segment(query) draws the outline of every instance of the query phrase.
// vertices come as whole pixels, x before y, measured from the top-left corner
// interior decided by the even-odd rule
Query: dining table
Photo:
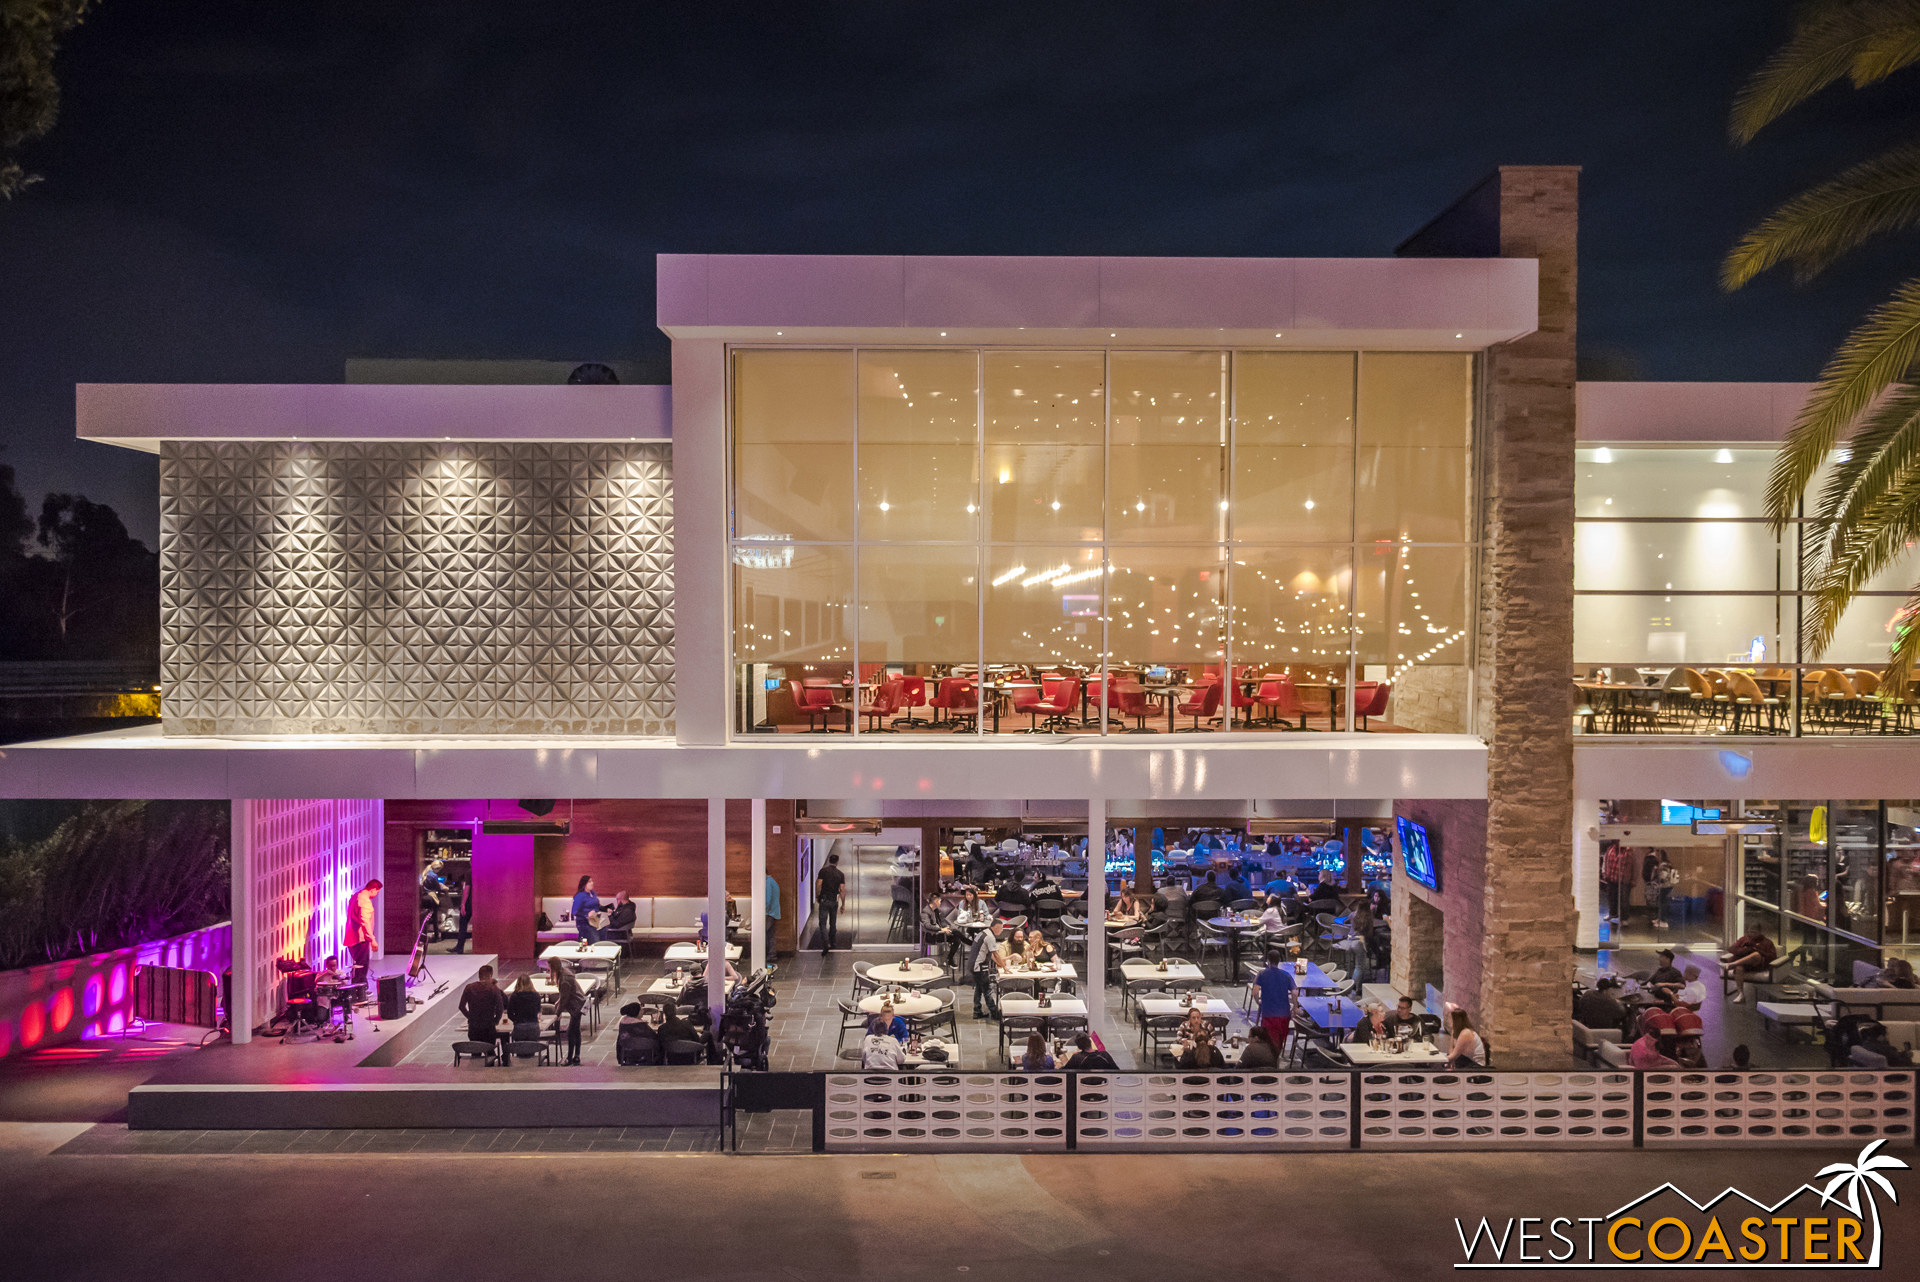
[[[1296,1000],[1301,1010],[1323,1029],[1346,1029],[1356,1027],[1364,1017],[1364,1008],[1361,1004],[1345,998],[1297,996]],[[1340,1004],[1335,1008],[1335,1001]]]
[[[709,951],[692,942],[684,942],[671,945],[665,950],[665,961],[679,963],[695,962],[703,965],[709,960]],[[725,959],[730,962],[738,961],[742,955],[742,946],[729,944],[725,948]]]
[[[875,964],[868,969],[867,976],[869,980],[882,986],[897,984],[915,986],[935,982],[945,977],[948,971],[934,962],[921,959],[906,959],[898,963]]]
[[[1077,997],[1053,997],[1045,1007],[1041,1006],[1037,998],[1013,996],[1002,996],[999,1000],[1001,1016],[1022,1015],[1047,1017],[1058,1016],[1073,1016],[1084,1017],[1089,1013],[1084,999]]]
[[[862,998],[857,1004],[860,1010],[869,1015],[879,1014],[884,1006],[890,1003],[896,1016],[911,1017],[934,1013],[941,1008],[941,1000],[929,994],[916,990],[901,990],[897,996],[890,992],[878,992]]]
[[[1342,1043],[1338,1048],[1341,1054],[1357,1067],[1427,1067],[1444,1065],[1448,1055],[1431,1044],[1424,1042],[1410,1042],[1405,1050],[1398,1052],[1375,1048],[1368,1042]]]
[[[1624,733],[1630,731],[1649,701],[1656,703],[1662,692],[1659,687],[1607,681],[1577,680],[1574,684],[1591,703],[1596,695],[1604,706],[1608,733]],[[1597,710],[1588,717],[1589,729],[1600,718]]]
[[[1228,935],[1229,970],[1228,975],[1229,979],[1240,975],[1240,936],[1246,932],[1260,929],[1260,918],[1244,913],[1229,913],[1206,919],[1208,925]]]

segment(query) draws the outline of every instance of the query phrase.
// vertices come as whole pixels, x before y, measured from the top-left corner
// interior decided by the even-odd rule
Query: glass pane
[[[978,656],[978,551],[972,547],[862,545],[859,554],[859,644],[863,672],[870,665],[975,664]]]
[[[1330,542],[1351,540],[1354,356],[1350,353],[1258,353],[1238,353],[1235,358],[1235,406],[1233,536],[1237,541]]]
[[[1882,665],[1888,662],[1899,631],[1910,624],[1906,596],[1858,597],[1850,606],[1821,660],[1836,663],[1864,663]],[[1920,581],[1920,555],[1910,551],[1897,562],[1869,580],[1862,588],[1866,591],[1910,593]]]
[[[1110,511],[1109,538],[1119,540],[1216,540],[1225,531],[1226,355],[1219,352],[1116,352],[1111,354]]]
[[[827,541],[852,539],[854,356],[850,351],[783,350],[734,353],[734,518],[736,535]]]
[[[1792,586],[1795,560],[1790,544],[1783,553],[1778,540],[1763,524],[1643,524],[1586,522],[1575,525],[1575,585],[1577,590],[1772,590]]]
[[[1876,940],[1880,914],[1879,895],[1879,804],[1836,801],[1829,807],[1828,834],[1832,858],[1832,877],[1829,895],[1834,925],[1838,930]]]
[[[732,552],[737,731],[745,733],[816,729],[845,733],[850,724],[852,572],[852,549],[844,546],[798,546],[755,542],[735,545]]]
[[[1350,604],[1352,578],[1348,548],[1240,548],[1235,548],[1231,572],[1233,623],[1231,653],[1241,705],[1235,711],[1243,729],[1332,728],[1344,711],[1351,627]],[[1268,674],[1284,674],[1293,678],[1299,713],[1255,702],[1261,692],[1257,679]]]
[[[1652,594],[1641,596],[1575,596],[1575,659],[1582,663],[1709,666],[1792,660],[1793,603],[1791,598],[1753,597],[1669,597]]]
[[[1883,879],[1884,914],[1881,938],[1890,955],[1899,955],[1911,960],[1920,953],[1920,812],[1909,802],[1888,802],[1885,861]]]
[[[1220,547],[1120,548],[1111,552],[1109,631],[1113,665],[1130,668],[1172,664],[1217,665],[1223,661],[1226,552]]]
[[[1047,729],[1099,732],[1098,691],[1104,570],[1099,546],[990,547],[987,551],[984,629],[988,684],[986,732],[1022,733]]]
[[[1361,682],[1387,682],[1390,686],[1386,709],[1378,714],[1383,725],[1434,733],[1464,733],[1472,725],[1468,701],[1469,549],[1375,545],[1361,548],[1356,574],[1357,679]]]
[[[1097,541],[1102,537],[1105,421],[1104,356],[1100,353],[991,352],[984,355],[987,537],[996,542],[1049,541]]]
[[[1365,353],[1359,362],[1358,449],[1356,484],[1356,536],[1359,540],[1408,539],[1418,542],[1464,542],[1467,536],[1470,494],[1469,447],[1472,418],[1472,361],[1469,355],[1445,353]]]
[[[860,358],[858,491],[860,541],[974,540],[978,530],[978,359],[970,351],[862,352]]]
[[[1576,453],[1576,515],[1588,517],[1763,517],[1766,480],[1777,452],[1770,449],[1658,449],[1610,448],[1580,448]]]

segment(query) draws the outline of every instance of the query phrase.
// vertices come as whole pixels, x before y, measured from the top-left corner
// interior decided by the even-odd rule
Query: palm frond
[[[1744,236],[1722,265],[1722,286],[1736,290],[1765,270],[1784,262],[1794,263],[1796,281],[1807,282],[1850,250],[1874,237],[1920,223],[1920,144],[1906,144],[1859,164],[1833,179],[1793,198]]]
[[[1859,1201],[1859,1182],[1855,1177],[1860,1173],[1850,1166],[1844,1166],[1841,1173],[1831,1180],[1821,1195],[1823,1201],[1846,1205],[1849,1211],[1857,1216],[1860,1210]],[[1835,1190],[1844,1186],[1847,1194],[1845,1199],[1835,1196]]]
[[[1815,511],[1826,526],[1815,555],[1818,562],[1831,558],[1859,528],[1864,510],[1920,460],[1920,387],[1907,386],[1891,394],[1872,407],[1850,436],[1823,484]]]
[[[1897,1203],[1897,1194],[1890,1181],[1876,1171],[1867,1170],[1862,1172],[1865,1179],[1873,1181],[1877,1185],[1886,1193],[1889,1198]]]
[[[1872,83],[1920,58],[1920,0],[1871,0],[1867,3],[1824,0],[1804,6],[1789,40],[1761,67],[1736,96],[1729,133],[1737,144],[1747,143],[1767,124],[1844,76],[1858,85]]]
[[[1839,546],[1819,561],[1812,584],[1805,634],[1809,649],[1817,656],[1829,645],[1846,610],[1871,578],[1906,555],[1910,543],[1920,540],[1920,469],[1911,469],[1863,509],[1857,526]]]
[[[1801,496],[1842,433],[1887,386],[1906,375],[1920,350],[1920,280],[1909,280],[1852,332],[1827,365],[1777,457],[1768,482],[1767,508],[1777,534],[1793,516]]]
[[[1816,1178],[1837,1174],[1850,1176],[1857,1168],[1851,1163],[1843,1162],[1831,1164],[1820,1169],[1816,1174]],[[1829,1192],[1838,1185],[1839,1181],[1834,1181],[1827,1186]]]

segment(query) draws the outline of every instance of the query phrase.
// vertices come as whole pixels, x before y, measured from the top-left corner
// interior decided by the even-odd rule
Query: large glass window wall
[[[1474,363],[1471,354],[1189,350],[739,349],[732,352],[732,594],[736,733],[1179,733],[1356,730],[1467,732]]]
[[[1571,697],[1576,730],[1589,733],[1764,734],[1814,735],[1913,732],[1917,700],[1882,698],[1878,688],[1897,629],[1907,626],[1909,592],[1920,579],[1920,555],[1911,554],[1867,585],[1823,655],[1814,659],[1803,629],[1805,570],[1818,524],[1800,517],[1777,537],[1765,519],[1764,495],[1774,449],[1594,447],[1577,451],[1575,558],[1575,672]]]

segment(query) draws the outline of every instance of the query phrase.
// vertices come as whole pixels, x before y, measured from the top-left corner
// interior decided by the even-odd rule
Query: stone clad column
[[[1576,923],[1572,891],[1573,773],[1569,689],[1573,649],[1573,565],[1577,295],[1578,167],[1503,167],[1499,174],[1499,255],[1539,261],[1539,324],[1535,333],[1487,351],[1483,479],[1486,497],[1478,667],[1478,730],[1489,743],[1489,763],[1483,964],[1476,1017],[1500,1065],[1560,1067],[1570,1056],[1570,996]]]

